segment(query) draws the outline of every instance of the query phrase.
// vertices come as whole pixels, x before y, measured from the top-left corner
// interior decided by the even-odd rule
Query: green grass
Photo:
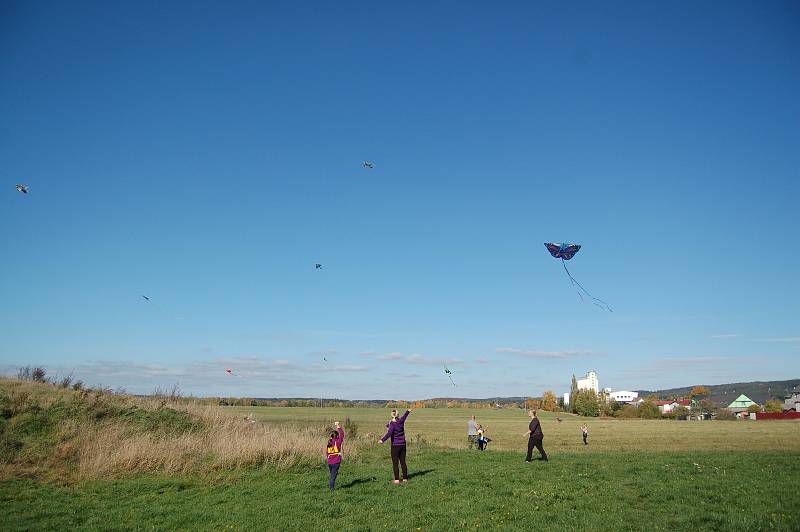
[[[495,528],[505,530],[800,530],[800,500],[796,495],[800,464],[800,422],[684,422],[577,418],[564,414],[541,413],[549,462],[524,463],[526,414],[519,410],[415,409],[408,420],[410,484],[392,486],[389,449],[374,442],[385,430],[388,409],[270,408],[226,408],[202,421],[191,412],[167,407],[161,402],[100,393],[69,392],[48,385],[0,381],[0,530],[101,529],[207,530],[236,529],[261,530],[437,530]],[[237,433],[247,452],[264,443],[263,437],[246,439],[257,433],[278,438],[306,425],[304,459],[282,463],[244,459],[234,468],[207,467],[201,460],[191,474],[170,475],[157,468],[88,469],[78,475],[81,453],[95,453],[87,458],[107,458],[111,448],[93,445],[103,441],[100,428],[122,428],[114,445],[124,446],[135,440],[138,451],[166,441],[163,451],[173,453],[178,461],[187,459],[180,449],[197,430],[215,430],[213,440],[191,439],[198,452]],[[329,494],[323,454],[326,424],[348,417],[359,426],[358,456],[345,455],[336,493]],[[493,441],[487,452],[466,449],[466,422],[472,413],[488,428]],[[590,446],[582,446],[579,427],[585,420],[590,426]],[[264,425],[236,419],[252,412]],[[242,452],[241,446],[217,451],[224,454]]]
[[[391,471],[387,448],[372,449],[357,463],[343,463],[336,493],[327,492],[327,470],[322,467],[306,470],[251,469],[205,477],[166,477],[142,476],[114,481],[96,481],[69,486],[24,479],[0,480],[0,530],[78,529],[319,530],[436,530],[492,528],[511,530],[578,530],[697,530],[800,530],[800,502],[794,497],[800,454],[775,452],[708,453],[553,453],[550,462],[524,463],[522,453],[438,449],[413,445],[409,447],[410,484],[398,486],[390,484]]]

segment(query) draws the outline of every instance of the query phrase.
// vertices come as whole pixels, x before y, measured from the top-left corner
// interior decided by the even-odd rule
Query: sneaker
[[[401,481],[399,480],[393,480],[393,482],[392,480],[393,484],[400,484]]]

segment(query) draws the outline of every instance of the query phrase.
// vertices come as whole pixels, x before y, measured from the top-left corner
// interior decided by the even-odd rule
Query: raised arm
[[[345,437],[345,433],[343,428],[339,427],[338,429],[338,433],[339,435],[336,441],[338,447],[341,449],[342,444]]]
[[[399,419],[400,423],[404,423],[406,419],[410,413],[410,410],[406,410],[402,417],[400,418]]]

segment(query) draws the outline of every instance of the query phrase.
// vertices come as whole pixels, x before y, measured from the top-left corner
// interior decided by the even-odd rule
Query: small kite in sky
[[[594,304],[611,312],[613,312],[609,305],[604,301],[593,296],[572,276],[566,266],[566,261],[572,259],[582,246],[577,244],[555,243],[544,243],[545,246],[553,257],[561,259],[564,268],[569,278],[575,287],[580,299],[584,299],[581,291],[592,300]]]
[[[365,168],[369,169],[373,169],[374,168],[374,164],[370,161],[363,161],[362,166]]]
[[[315,263],[315,269],[319,269],[318,270],[323,268],[323,265],[320,263]]]
[[[28,185],[20,184],[16,184],[15,187],[18,191],[24,194],[28,194],[29,190],[27,186]]]
[[[323,361],[328,362],[327,358],[325,357],[323,357]]]
[[[150,298],[148,296],[144,295],[140,296],[146,301],[149,302],[150,300]]]
[[[237,377],[241,377],[242,376],[238,374],[233,372],[234,371],[230,368],[227,368],[226,371],[229,375]]]
[[[444,367],[444,371],[450,380],[451,384],[455,387],[456,385],[453,380],[452,377],[452,372],[448,369],[446,365]]]

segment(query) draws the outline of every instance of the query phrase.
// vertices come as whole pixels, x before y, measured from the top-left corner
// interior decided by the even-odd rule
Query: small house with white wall
[[[659,410],[662,414],[666,414],[671,412],[679,406],[678,402],[673,400],[661,400],[655,402],[655,403]]]

